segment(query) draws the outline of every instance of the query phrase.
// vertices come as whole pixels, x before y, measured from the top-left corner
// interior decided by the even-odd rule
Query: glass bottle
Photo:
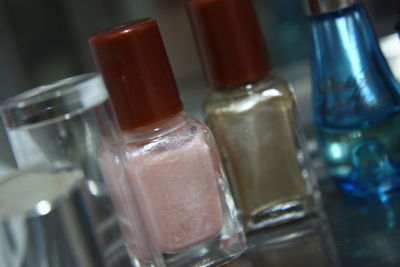
[[[187,6],[208,82],[213,89],[205,104],[206,120],[215,136],[231,186],[234,190],[236,203],[240,207],[242,219],[248,231],[279,224],[312,215],[317,207],[316,202],[317,192],[314,178],[308,167],[304,147],[304,138],[298,119],[295,96],[286,81],[272,73],[266,50],[251,1],[245,0],[192,0]]]
[[[361,4],[351,4],[352,1],[321,1],[310,1],[312,14],[310,18],[312,37],[312,50],[313,105],[316,128],[321,153],[324,159],[328,172],[343,190],[354,195],[362,196],[370,194],[378,194],[398,188],[400,184],[400,141],[398,137],[400,133],[400,105],[399,86],[392,74],[382,53],[372,27],[365,10]]]
[[[93,36],[89,42],[97,68],[103,75],[114,105],[122,132],[120,139],[120,147],[129,181],[139,205],[152,245],[162,251],[169,266],[191,266],[208,265],[225,262],[240,255],[246,247],[244,234],[223,172],[213,137],[207,127],[184,114],[176,85],[161,38],[156,21],[150,18],[118,26]]]
[[[0,232],[4,254],[0,252],[0,257],[6,256],[9,267],[19,266],[102,267],[133,266],[140,267],[164,266],[162,259],[150,246],[144,230],[144,225],[138,214],[136,203],[132,201],[125,205],[127,198],[133,200],[131,191],[119,189],[127,184],[123,171],[115,171],[105,178],[102,174],[100,154],[104,153],[106,143],[113,142],[116,134],[113,114],[109,108],[108,95],[101,77],[96,74],[83,74],[29,90],[4,102],[1,107],[2,116],[18,167],[24,170],[0,183],[1,200],[0,209]],[[129,213],[124,209],[129,205]]]

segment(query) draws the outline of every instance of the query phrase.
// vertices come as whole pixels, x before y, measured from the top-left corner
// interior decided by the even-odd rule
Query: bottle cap
[[[116,112],[122,130],[130,130],[162,120],[181,112],[183,108],[172,71],[162,40],[156,21],[149,18],[125,24],[120,25],[92,36],[88,41],[97,70],[102,74]]]
[[[203,67],[207,77],[208,83],[214,88],[223,88],[229,86],[240,84],[267,74],[271,69],[267,51],[251,0],[193,0],[188,2],[187,8],[191,21],[200,54],[202,59]]]

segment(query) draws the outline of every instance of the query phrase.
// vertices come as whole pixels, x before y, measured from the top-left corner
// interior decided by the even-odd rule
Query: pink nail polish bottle
[[[98,70],[102,74],[115,109],[122,132],[121,141],[126,171],[152,244],[162,251],[169,266],[190,266],[207,265],[227,261],[241,254],[246,246],[242,228],[237,218],[237,213],[221,165],[212,135],[206,126],[185,114],[156,21],[150,18],[119,26],[95,35],[89,39],[91,51]]]

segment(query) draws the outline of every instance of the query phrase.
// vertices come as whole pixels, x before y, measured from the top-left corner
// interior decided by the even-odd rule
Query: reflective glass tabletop
[[[233,267],[261,266],[272,267],[341,267],[351,267],[355,266],[364,267],[400,267],[400,192],[389,194],[380,198],[359,199],[347,196],[340,192],[328,178],[320,179],[320,186],[322,194],[324,208],[319,217],[297,222],[282,227],[252,235],[248,239],[249,247],[244,255],[226,266]]]

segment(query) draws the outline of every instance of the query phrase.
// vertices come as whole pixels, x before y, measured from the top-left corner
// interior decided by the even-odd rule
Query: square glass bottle
[[[104,78],[116,112],[122,133],[120,139],[120,150],[132,189],[138,202],[152,245],[162,251],[168,266],[208,266],[226,262],[240,255],[246,248],[245,239],[242,227],[237,217],[237,212],[221,165],[212,134],[207,127],[185,114],[158,28],[156,20],[149,18],[118,26],[92,36],[89,41],[95,63]]]
[[[318,194],[315,178],[309,168],[306,153],[304,149],[305,142],[301,126],[298,119],[295,97],[287,82],[272,73],[262,36],[251,1],[245,0],[191,0],[187,6],[208,82],[213,90],[205,104],[205,110],[207,122],[214,134],[224,162],[228,177],[235,194],[235,199],[241,211],[242,218],[248,231],[279,224],[312,215],[316,211]]]

